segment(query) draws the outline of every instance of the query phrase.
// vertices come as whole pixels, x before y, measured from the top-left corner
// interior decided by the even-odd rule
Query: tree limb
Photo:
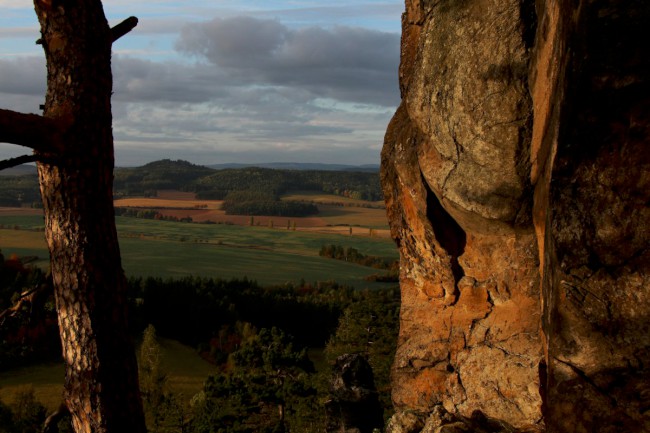
[[[19,312],[20,312],[25,304],[31,304],[36,296],[39,294],[38,287],[29,291],[22,293],[14,305],[0,312],[0,325],[4,324],[4,322],[7,318],[15,316]]]
[[[112,42],[114,42],[132,30],[138,24],[138,20],[136,16],[131,16],[115,26],[111,28],[111,32]]]
[[[31,162],[34,162],[38,160],[38,157],[35,155],[23,155],[18,157],[12,158],[6,160],[0,161],[0,171],[9,168],[19,165]]]
[[[35,304],[42,304],[53,291],[53,285],[50,274],[47,275],[46,280],[29,290],[24,291],[15,301],[14,305],[0,312],[0,326],[2,326],[7,319],[16,316],[24,307],[28,305],[30,309],[30,316],[33,312]]]
[[[56,120],[33,114],[26,114],[4,109],[0,109],[0,142],[10,143],[27,147],[42,152],[57,152],[63,149],[62,141],[63,129]]]

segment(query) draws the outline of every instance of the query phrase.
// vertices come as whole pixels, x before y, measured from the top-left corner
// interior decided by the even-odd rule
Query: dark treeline
[[[338,195],[355,199],[375,201],[383,199],[378,173],[354,172],[279,170],[260,168],[245,168],[220,170],[211,175],[198,179],[194,184],[194,190],[200,198],[223,199],[230,191],[245,190],[269,191],[276,195],[280,195],[297,190],[319,192]]]
[[[126,168],[116,168],[114,175],[114,191],[116,196],[155,196],[157,190],[175,190],[192,191],[191,185],[199,178],[212,174],[214,170],[207,167],[192,164],[186,161],[179,160],[175,161],[167,159],[153,162],[140,167]]]
[[[212,350],[207,345],[222,329],[233,326],[238,322],[248,322],[258,328],[278,327],[292,336],[300,346],[323,347],[336,326],[341,313],[356,296],[354,289],[341,286],[334,282],[325,282],[295,286],[291,284],[280,287],[261,287],[256,282],[246,279],[222,280],[207,278],[190,277],[181,279],[150,278],[130,278],[129,283],[129,293],[133,300],[133,310],[130,314],[135,333],[140,332],[148,324],[154,325],[159,334],[205,350]]]
[[[188,216],[180,218],[174,216],[164,215],[157,210],[153,209],[129,208],[115,207],[115,215],[118,216],[145,219],[151,219],[168,221],[192,223],[193,222],[192,218]]]
[[[232,191],[228,193],[224,199],[222,207],[226,214],[231,215],[254,215],[277,216],[300,217],[318,214],[318,209],[314,204],[296,201],[284,201],[280,200],[279,196],[269,191],[262,191],[246,190],[244,191]]]
[[[319,254],[321,256],[354,263],[378,269],[384,269],[393,271],[397,271],[399,267],[399,264],[397,260],[382,257],[363,254],[356,249],[351,247],[346,248],[340,245],[329,244],[321,247]]]
[[[5,176],[0,176],[0,206],[15,207],[42,207],[37,174],[27,174],[29,175]]]

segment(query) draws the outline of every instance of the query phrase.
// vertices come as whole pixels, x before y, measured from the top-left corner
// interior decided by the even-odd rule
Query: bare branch
[[[7,318],[13,317],[21,311],[26,304],[30,306],[34,299],[38,294],[38,287],[29,291],[22,293],[14,305],[0,312],[0,325],[4,324],[4,323]]]
[[[4,109],[0,109],[0,142],[10,143],[27,147],[37,151],[48,152],[55,152],[62,149],[62,138],[63,130],[58,121],[34,114],[26,114]]]
[[[38,160],[38,157],[35,155],[21,155],[23,156],[8,159],[6,160],[0,161],[0,171],[9,168],[19,165],[31,162],[34,162]]]
[[[131,16],[125,20],[115,26],[111,28],[111,32],[112,42],[114,42],[129,32],[138,25],[138,21],[137,17]]]
[[[15,316],[28,306],[30,311],[30,316],[33,314],[35,305],[39,305],[43,304],[45,299],[53,292],[53,283],[49,274],[45,281],[31,289],[23,292],[15,301],[14,305],[0,312],[0,326],[3,325],[7,318],[11,318]]]

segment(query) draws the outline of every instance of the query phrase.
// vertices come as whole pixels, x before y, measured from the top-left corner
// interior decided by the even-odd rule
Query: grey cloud
[[[273,52],[282,46],[289,33],[288,29],[279,22],[272,20],[261,20],[249,17],[236,17],[228,19],[216,19],[208,23],[196,25],[188,25],[181,31],[181,38],[178,43],[178,48],[182,51],[203,55],[211,61],[227,68],[242,69],[257,68],[260,64],[272,61]]]
[[[165,63],[119,56],[115,56],[113,60],[114,90],[114,99],[120,101],[140,102],[145,101],[165,101],[173,103],[196,103],[205,102],[223,94],[223,89],[218,86],[219,78],[217,73],[212,69],[196,65],[189,66],[171,62]]]
[[[276,21],[250,18],[232,18],[196,25],[185,29],[177,44],[184,52],[198,55],[197,63],[159,62],[120,55],[113,56],[114,93],[113,102],[114,130],[119,159],[125,161],[132,156],[145,162],[163,157],[183,157],[184,152],[198,156],[197,163],[208,159],[237,161],[304,160],[372,162],[378,158],[378,150],[367,147],[379,145],[391,110],[398,102],[397,67],[399,52],[399,35],[348,27],[292,29]],[[0,96],[4,107],[36,113],[44,98],[46,71],[44,58],[35,56],[0,59]]]
[[[221,118],[238,117],[252,121],[306,122],[315,115],[331,110],[311,104],[315,96],[305,89],[274,85],[257,85],[249,83],[239,77],[226,74],[207,64],[183,65],[176,63],[161,63],[119,56],[113,60],[114,82],[114,103],[116,118],[124,118],[129,115],[121,107],[129,103],[139,105],[146,103],[155,102],[154,108],[176,110],[186,104],[203,104],[202,111],[209,111]]]
[[[17,57],[6,60],[0,59],[0,93],[5,93],[19,95],[27,95],[34,96],[39,95],[44,98],[46,86],[46,67],[44,57],[29,56],[31,57]]]
[[[242,128],[242,133],[251,141],[259,141],[266,142],[270,140],[283,140],[317,136],[324,136],[334,134],[348,134],[354,132],[353,129],[339,126],[321,125],[314,125],[296,122],[292,123],[280,122],[266,122],[251,130],[249,127]]]
[[[360,102],[394,107],[398,101],[397,71],[399,56],[399,35],[359,28],[337,27],[330,29],[312,27],[295,30],[287,27],[276,21],[246,17],[226,19],[216,19],[206,23],[194,24],[183,29],[177,47],[180,51],[205,57],[209,61],[230,74],[253,83],[288,86],[305,89],[317,96],[334,98],[343,101]]]

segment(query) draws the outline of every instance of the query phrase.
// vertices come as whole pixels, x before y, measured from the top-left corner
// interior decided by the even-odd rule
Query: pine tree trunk
[[[45,229],[50,255],[64,359],[66,367],[65,396],[76,433],[141,433],[146,431],[139,392],[136,360],[126,323],[126,281],[122,270],[114,216],[112,189],[114,163],[111,106],[112,79],[111,66],[111,47],[113,40],[100,0],[35,0],[35,8],[41,25],[42,43],[47,59],[47,92],[43,117],[55,120],[65,127],[62,149],[55,152],[37,151],[36,155],[43,161],[38,166],[45,216]]]

